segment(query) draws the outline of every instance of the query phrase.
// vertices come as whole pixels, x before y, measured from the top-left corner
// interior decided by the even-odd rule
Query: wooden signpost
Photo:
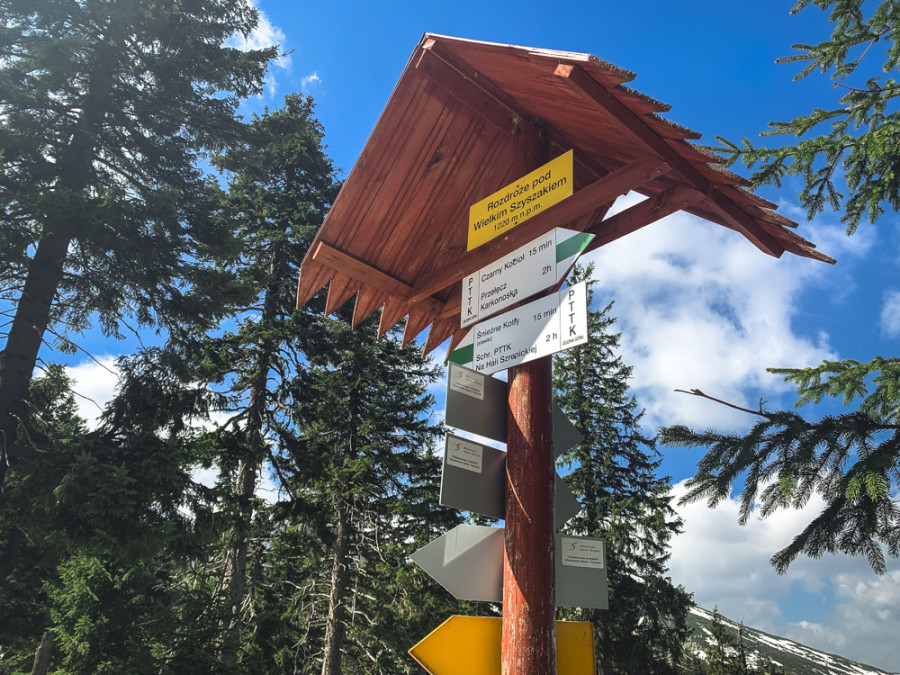
[[[297,294],[299,307],[327,286],[327,315],[355,296],[353,327],[380,308],[379,336],[406,317],[401,343],[405,346],[430,327],[423,349],[427,353],[449,340],[455,359],[484,374],[508,368],[503,553],[503,620],[488,630],[500,632],[500,639],[484,640],[484,629],[465,630],[440,652],[452,663],[429,671],[437,675],[467,674],[544,675],[593,672],[593,652],[583,671],[567,671],[562,642],[557,643],[555,556],[573,573],[595,574],[602,558],[594,542],[571,538],[557,545],[554,534],[555,463],[550,353],[582,343],[587,336],[585,303],[567,295],[552,308],[532,306],[530,325],[527,315],[490,317],[500,311],[520,312],[518,304],[537,291],[530,282],[563,278],[568,262],[551,274],[549,260],[524,277],[512,270],[549,253],[549,237],[556,227],[579,233],[578,251],[604,245],[683,209],[741,234],[762,252],[778,258],[786,252],[820,261],[835,262],[789,229],[797,225],[772,211],[773,205],[747,191],[741,178],[711,166],[713,160],[688,142],[698,135],[659,116],[668,106],[623,86],[634,75],[587,54],[497,44],[426,34],[414,51],[377,124],[302,262]],[[646,200],[608,217],[616,198],[634,190]],[[461,472],[475,468],[478,457],[461,451],[454,459]],[[457,382],[465,396],[478,396],[479,379]],[[480,641],[475,662],[459,663],[471,649],[458,640]],[[517,328],[528,335],[499,339],[505,329]],[[541,322],[554,317],[569,321],[554,328]],[[425,664],[419,643],[413,656]],[[476,289],[471,274],[488,285]],[[475,330],[470,351],[463,341]]]

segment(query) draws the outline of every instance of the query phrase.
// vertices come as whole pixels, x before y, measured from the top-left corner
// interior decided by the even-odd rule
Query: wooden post
[[[508,369],[506,502],[501,671],[502,675],[554,675],[556,671],[555,605],[555,539],[554,530],[555,460],[552,437],[552,389],[551,356]],[[524,136],[525,172],[530,171],[546,161],[547,151],[537,130],[527,124]]]
[[[552,441],[551,380],[551,358],[547,357],[509,369],[509,390],[504,575],[501,669],[502,675],[551,675],[556,673],[555,607],[555,542],[553,520],[555,481],[555,465]]]

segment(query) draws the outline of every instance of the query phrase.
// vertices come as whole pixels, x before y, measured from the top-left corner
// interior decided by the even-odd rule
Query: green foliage
[[[668,446],[702,446],[709,449],[698,465],[697,475],[687,482],[688,491],[682,501],[689,502],[705,498],[711,507],[730,495],[735,481],[743,480],[739,520],[743,525],[756,507],[764,517],[780,508],[804,506],[815,492],[825,500],[825,507],[789,545],[774,555],[771,562],[781,574],[800,553],[814,557],[839,551],[852,555],[865,555],[875,572],[885,572],[885,555],[900,557],[900,509],[895,498],[900,485],[900,429],[898,387],[900,380],[900,359],[877,358],[865,365],[854,361],[826,362],[817,367],[802,369],[772,369],[797,386],[799,405],[835,398],[846,406],[856,403],[858,409],[810,422],[792,411],[759,412],[760,419],[746,435],[695,432],[681,425],[662,429],[660,439]]]
[[[589,314],[589,342],[555,356],[554,381],[558,402],[584,437],[583,442],[560,456],[559,461],[572,469],[564,479],[582,503],[583,509],[565,528],[573,534],[602,537],[606,542],[610,597],[610,611],[588,615],[597,625],[604,672],[671,673],[680,659],[688,629],[685,622],[691,597],[680,587],[674,587],[666,575],[669,538],[680,531],[680,524],[669,503],[669,479],[655,476],[661,460],[653,440],[640,434],[641,414],[627,388],[631,370],[617,354],[620,336],[615,330],[609,306]],[[590,278],[592,269],[576,267],[570,277],[571,284]]]
[[[786,122],[770,122],[771,129],[762,136],[792,135],[799,139],[794,143],[772,148],[756,146],[745,138],[739,143],[718,137],[721,145],[712,149],[725,155],[729,164],[740,160],[754,171],[751,178],[755,183],[779,185],[785,176],[798,175],[805,183],[800,198],[810,218],[828,206],[837,211],[843,210],[848,234],[852,234],[865,216],[873,224],[887,207],[900,210],[900,113],[896,109],[896,98],[900,93],[900,85],[896,78],[900,64],[900,43],[897,39],[900,9],[894,0],[866,4],[861,0],[799,0],[791,11],[799,12],[811,4],[830,12],[829,19],[833,25],[831,38],[818,44],[794,44],[797,54],[778,61],[803,66],[795,79],[801,79],[817,71],[832,78],[834,90],[842,92],[832,108],[816,110]],[[879,65],[870,62],[880,56],[883,60]],[[876,75],[878,66],[884,75]]]
[[[44,630],[50,629],[55,637],[58,664],[67,672],[171,672],[169,656],[180,643],[182,589],[172,582],[172,573],[200,554],[205,537],[204,526],[209,520],[189,496],[194,487],[188,474],[193,447],[188,436],[159,436],[129,418],[123,427],[108,419],[99,430],[88,432],[76,416],[73,395],[61,368],[54,366],[32,383],[29,410],[33,416],[23,427],[32,430],[30,439],[43,452],[14,464],[0,502],[0,543],[5,561],[0,596],[0,642],[4,668],[9,661],[22,668],[31,658]],[[157,405],[168,406],[170,401],[144,396],[141,411],[148,418],[158,417]],[[131,372],[122,364],[127,387]]]
[[[64,233],[73,240],[53,317],[75,331],[85,328],[93,312],[104,330],[117,335],[121,316],[132,313],[138,323],[173,322],[192,309],[184,296],[192,275],[190,259],[221,239],[208,219],[214,183],[203,178],[197,164],[202,152],[238,140],[240,127],[234,116],[238,100],[261,91],[262,79],[275,49],[244,52],[224,45],[232,35],[250,33],[258,12],[242,0],[197,0],[188,6],[175,0],[147,3],[119,0],[60,2],[38,0],[3,3],[0,17],[0,152],[4,159],[0,176],[0,198],[6,207],[0,215],[5,274],[18,285],[32,266],[30,248],[50,233]]]
[[[294,514],[281,542],[304,542],[304,549],[292,545],[285,559],[272,561],[274,566],[295,568],[294,573],[279,572],[305,588],[303,640],[293,643],[270,644],[265,650],[281,654],[286,666],[321,671],[323,645],[327,640],[326,620],[333,617],[342,625],[341,672],[411,672],[414,666],[405,651],[435,626],[435,617],[449,614],[458,605],[407,560],[412,552],[461,520],[459,514],[437,504],[440,463],[430,450],[442,429],[428,418],[433,399],[426,391],[439,371],[411,346],[400,349],[396,335],[376,341],[373,320],[351,330],[347,315],[340,319],[318,319],[310,328],[306,368],[298,375],[292,412],[296,433],[282,437],[283,446],[274,461],[292,499],[279,509]],[[297,530],[297,515],[303,514],[303,537]]]

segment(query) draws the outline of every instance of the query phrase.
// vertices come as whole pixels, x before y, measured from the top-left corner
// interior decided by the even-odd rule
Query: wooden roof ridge
[[[625,85],[635,74],[584,53],[501,44],[425,33],[409,59],[365,145],[303,261],[298,286],[298,307],[327,285],[326,312],[331,312],[355,296],[354,327],[380,308],[379,336],[408,316],[402,342],[408,343],[430,326],[425,352],[450,339],[456,345],[468,330],[459,328],[461,278],[558,226],[596,234],[590,248],[600,247],[681,209],[741,233],[763,252],[778,258],[785,252],[826,262],[835,262],[793,231],[797,224],[774,211],[776,205],[748,191],[749,181],[720,166],[722,158],[693,143],[701,135],[660,115],[671,107]],[[467,252],[468,207],[529,172],[524,145],[539,137],[549,155],[574,150],[573,194],[478,248]],[[615,199],[632,190],[647,196],[645,200],[607,218]]]

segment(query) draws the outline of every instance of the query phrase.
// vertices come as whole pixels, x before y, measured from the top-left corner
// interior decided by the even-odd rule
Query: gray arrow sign
[[[507,443],[507,383],[491,376],[480,373],[450,362],[448,372],[448,384],[446,402],[446,421],[448,425],[503,443]],[[553,435],[554,449],[557,456],[581,442],[582,436],[554,401],[553,406]]]
[[[462,524],[428,544],[414,553],[410,558],[457,599],[477,601],[502,602],[503,578],[504,529],[484,526]]]
[[[446,437],[440,493],[440,504],[498,519],[505,519],[505,467],[506,455],[504,451],[453,435],[449,433]],[[559,529],[580,511],[580,503],[557,473],[555,490],[554,527]]]
[[[465,524],[458,526],[414,553],[410,558],[457,599],[492,602],[502,602],[504,529]],[[604,541],[597,539],[556,534],[555,574],[557,606],[608,609],[608,591]]]

